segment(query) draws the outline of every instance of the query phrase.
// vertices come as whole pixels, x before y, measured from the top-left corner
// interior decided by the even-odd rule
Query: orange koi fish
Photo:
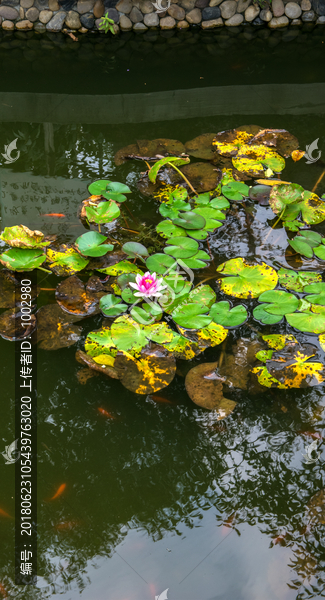
[[[49,499],[52,500],[53,500],[60,496],[64,491],[66,487],[66,484],[64,483],[60,485],[57,491],[52,498]]]
[[[156,395],[150,395],[149,397],[156,402],[161,403],[168,404],[172,404],[174,403],[162,396]]]
[[[5,600],[8,597],[7,592],[3,585],[0,582],[0,592],[2,595]]]
[[[100,406],[97,410],[104,416],[111,419],[115,419],[116,418],[107,411],[103,408],[101,407]]]
[[[236,512],[233,513],[233,514],[229,516],[227,520],[223,522],[221,530],[221,533],[223,536],[229,533],[229,529],[233,529],[234,527],[234,522],[236,518]]]
[[[66,217],[66,215],[62,213],[49,213],[47,214],[42,214],[39,216],[48,217],[52,217],[61,218]]]
[[[303,431],[299,431],[298,434],[301,435],[312,437],[313,439],[317,439],[322,440],[323,438],[323,437],[319,432]]]
[[[286,541],[285,540],[288,534],[286,532],[285,534],[281,534],[272,540],[274,546],[278,544],[282,546],[284,546],[286,545]]]
[[[0,516],[2,516],[8,518],[14,518],[10,516],[7,512],[0,508]]]

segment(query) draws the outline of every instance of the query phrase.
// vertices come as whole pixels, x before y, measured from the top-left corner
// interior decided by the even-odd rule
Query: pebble
[[[34,0],[21,0],[20,3],[21,7],[25,8],[26,9],[31,8],[34,3]],[[16,3],[17,5],[17,2]]]
[[[226,19],[230,19],[236,12],[237,6],[237,2],[234,0],[226,0],[220,5],[220,9],[222,18]]]
[[[325,16],[322,16],[318,17],[318,18],[316,22],[316,24],[320,24],[324,25],[325,23]]]
[[[104,5],[102,1],[103,0],[97,0],[95,3],[93,11],[94,16],[97,20],[97,18],[101,18],[104,14],[105,8],[104,10]]]
[[[185,29],[189,28],[189,24],[188,21],[184,20],[183,21],[179,21],[177,24],[177,28],[180,29]]]
[[[5,30],[9,31],[14,29],[14,23],[8,20],[3,20],[2,24],[2,28]]]
[[[39,11],[36,7],[32,7],[26,11],[26,19],[30,20],[29,21],[34,23],[34,22],[38,20],[40,12]]]
[[[53,12],[49,10],[44,10],[40,12],[39,19],[42,24],[46,24],[49,22],[53,15]]]
[[[80,22],[82,26],[83,27],[89,30],[90,28],[91,30],[94,26],[95,21],[94,17],[92,13],[87,13],[80,16]]]
[[[33,6],[39,10],[39,11],[44,10],[49,8],[48,0],[35,0],[34,4]]]
[[[84,27],[82,27],[78,30],[80,33],[84,33],[83,34],[88,32],[88,29]]]
[[[310,0],[302,0],[300,5],[302,10],[303,11],[307,11],[311,10],[312,6]]]
[[[251,3],[251,0],[238,0],[237,8],[237,12],[240,13],[246,12],[245,11]]]
[[[248,22],[250,22],[254,20],[259,15],[260,11],[260,9],[254,5],[252,5],[248,7],[245,12],[245,20]]]
[[[5,20],[3,21],[9,20],[7,21],[15,20],[17,19],[19,15],[18,11],[14,8],[7,6],[2,6],[4,5],[0,6],[0,16]]]
[[[272,11],[275,18],[284,15],[284,4],[282,0],[272,0]]]
[[[39,33],[44,33],[46,30],[46,25],[41,22],[37,22],[39,23],[35,23],[34,27],[34,31],[35,31]]]
[[[125,14],[129,14],[131,11],[133,7],[131,0],[119,0],[119,2],[117,3],[115,8],[120,12],[124,13]]]
[[[58,3],[57,0],[49,0],[49,10],[50,10],[54,12],[59,10],[59,8],[60,8]]]
[[[196,0],[182,0],[180,4],[186,10],[190,11],[190,10],[194,9]]]
[[[127,31],[131,29],[132,29],[132,23],[130,19],[125,15],[121,15],[120,17],[119,24],[122,30]],[[98,25],[97,26],[98,28]]]
[[[207,29],[211,29],[217,27],[223,26],[223,22],[222,18],[218,17],[220,18],[204,21],[201,24],[202,28],[206,30]]]
[[[268,22],[272,19],[273,16],[271,11],[268,9],[262,9],[260,13],[260,17],[263,21]]]
[[[19,19],[22,20],[25,18],[25,14],[24,7],[23,9],[20,5],[19,10]]]
[[[21,30],[28,30],[33,29],[33,23],[28,20],[21,20],[23,21],[18,21],[16,24],[16,29]]]
[[[301,18],[303,22],[312,22],[316,20],[316,16],[314,11],[312,9],[311,11],[307,11],[302,13],[302,17]]]
[[[75,11],[69,11],[66,17],[65,22],[66,26],[70,29],[78,30],[81,26],[80,18],[79,17],[79,13]]]
[[[285,27],[289,24],[289,19],[285,16],[281,16],[279,17],[273,17],[269,23],[268,24],[269,27],[273,29],[275,29]]]
[[[176,22],[174,18],[169,16],[170,17],[165,17],[161,19],[160,20],[160,28],[164,30],[169,30],[175,28],[176,24]]]
[[[285,13],[288,18],[293,19],[299,18],[302,12],[301,7],[295,2],[291,2],[291,1],[285,5]]]
[[[119,16],[120,16],[118,12],[115,8],[110,8],[107,10],[105,10],[105,16],[107,13],[108,18],[109,18],[114,21],[114,23],[118,24],[119,22]]]
[[[213,7],[208,7],[203,9],[202,14],[202,20],[205,21],[214,20],[220,18],[221,12],[220,13],[220,8],[217,6]]]
[[[142,23],[138,22],[133,25],[133,30],[135,31],[142,32],[147,31],[148,28]]]
[[[143,21],[143,16],[141,12],[138,8],[134,6],[131,11],[129,15],[129,17],[133,23],[137,23]]]
[[[225,21],[225,25],[227,26],[231,26],[232,27],[240,25],[243,22],[244,18],[242,14],[237,13]]]
[[[148,14],[153,12],[154,10],[154,8],[152,2],[149,0],[142,0],[140,3],[140,9],[143,14]]]
[[[180,6],[176,4],[172,4],[169,8],[168,10],[168,14],[175,19],[179,21],[180,21],[184,20],[185,16],[185,9]]]
[[[157,13],[149,13],[151,14],[146,14],[144,17],[144,24],[148,27],[155,27],[159,25],[159,18]]]
[[[48,31],[52,31],[55,32],[60,31],[62,27],[65,20],[66,15],[66,11],[60,11],[54,15],[51,20],[47,23],[46,28]]]
[[[196,8],[192,10],[186,15],[186,20],[191,24],[197,24],[201,23],[202,19],[202,15],[201,11],[197,8]]]
[[[78,0],[77,5],[77,10],[80,15],[85,14],[93,10],[94,2],[93,0]]]
[[[293,21],[292,19],[291,25],[294,26],[298,26],[302,25],[302,23],[301,19],[294,19]]]

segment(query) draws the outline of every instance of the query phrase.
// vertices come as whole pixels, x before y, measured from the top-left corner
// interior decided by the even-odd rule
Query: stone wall
[[[53,32],[65,31],[86,33],[90,30],[98,31],[104,13],[114,21],[115,32],[133,30],[143,32],[151,28],[159,28],[165,30],[177,28],[182,30],[194,26],[207,30],[224,26],[232,27],[247,23],[267,26],[272,29],[282,28],[290,25],[299,26],[304,23],[325,24],[325,0],[298,0],[294,2],[290,0],[261,0],[257,1],[247,0],[155,0],[164,6],[169,5],[167,10],[158,13],[151,0],[0,0],[0,25],[5,31],[20,30],[35,30],[40,33],[48,31]]]

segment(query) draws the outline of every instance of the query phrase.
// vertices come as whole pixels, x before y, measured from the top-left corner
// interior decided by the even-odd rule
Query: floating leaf
[[[99,271],[104,273],[108,275],[119,276],[123,274],[130,273],[138,273],[143,275],[143,271],[136,265],[126,260],[125,261],[121,261],[111,266],[97,269]]]
[[[169,185],[163,184],[153,195],[154,199],[156,199],[163,203],[168,203],[173,205],[175,200],[179,200],[184,201],[188,196],[188,190],[181,185]],[[183,182],[184,184],[184,179]]]
[[[0,255],[0,262],[7,268],[11,270],[21,272],[30,271],[41,266],[46,259],[46,257],[42,250],[30,250],[18,248],[16,249],[11,249],[4,252]]]
[[[139,243],[135,242],[128,242],[122,245],[122,251],[126,253],[130,258],[134,258],[139,256],[143,257],[147,257],[148,256],[148,252],[147,248],[143,245]]]
[[[144,302],[141,307],[137,306],[131,309],[130,313],[133,319],[137,322],[143,324],[148,324],[152,323],[161,319],[163,312],[161,308],[158,304],[153,302],[148,303]]]
[[[94,359],[89,355],[79,350],[76,353],[76,359],[79,363],[87,365],[91,369],[110,377],[115,379],[119,379],[118,373],[114,367],[110,365],[104,364],[100,364],[96,363]]]
[[[321,222],[325,219],[325,202],[315,194],[312,192],[305,190],[303,195],[304,199],[301,205],[302,218],[304,222],[310,225],[317,224]]]
[[[237,403],[228,399],[223,396],[223,383],[224,379],[217,375],[216,370],[218,363],[204,363],[195,367],[189,371],[185,379],[185,384],[186,390],[192,401],[201,407],[217,411],[219,419],[223,419],[232,413]]]
[[[203,217],[206,222],[205,226],[205,230],[213,231],[218,228],[222,225],[221,221],[225,219],[225,215],[221,211],[216,209],[209,206],[204,206],[193,209],[193,212]]]
[[[117,371],[121,382],[126,388],[135,393],[148,395],[157,392],[170,384],[174,378],[176,371],[176,362],[174,357],[165,349],[161,346],[157,345],[153,345],[152,347],[143,349],[139,358],[136,358],[124,352],[119,352],[115,360],[114,367]]]
[[[272,334],[268,334],[270,335],[266,335],[262,336],[263,341],[265,341],[270,348],[274,350],[281,350],[288,344],[294,342],[292,343],[297,343],[297,342],[296,338],[292,335]]]
[[[262,347],[260,340],[252,340],[249,338],[239,338],[236,343],[232,348],[232,354],[222,353],[223,360],[219,359],[219,374],[225,378],[225,382],[229,387],[233,387],[245,390],[249,388],[251,391],[249,376],[252,366],[256,361],[255,355]]]
[[[295,219],[291,221],[288,221],[284,220],[283,223],[283,227],[284,227],[290,231],[295,231],[293,232],[299,231],[299,229],[304,227],[305,225],[305,224]]]
[[[105,355],[111,358],[113,363],[115,357],[117,353],[117,349],[112,339],[110,327],[104,326],[99,330],[90,332],[87,337],[85,343],[85,349],[87,353],[91,358],[96,358]],[[105,360],[105,365],[107,362]]]
[[[285,158],[292,156],[292,153],[298,148],[299,144],[298,139],[294,135],[283,129],[264,129],[259,132],[250,140],[249,144],[263,144],[263,145],[275,147],[278,152]]]
[[[190,162],[189,158],[167,157],[159,160],[153,165],[148,173],[149,180],[153,183],[155,183],[159,170],[168,163],[171,163],[178,167],[182,165],[184,165]]]
[[[278,323],[282,320],[282,316],[274,315],[271,314],[265,311],[265,305],[262,304],[262,305],[255,307],[253,311],[253,315],[255,319],[263,323],[264,324],[270,325]]]
[[[204,206],[209,204],[210,200],[210,193],[208,192],[204,193],[194,197],[193,200],[195,201],[195,205],[198,206]],[[229,202],[228,205],[229,207]]]
[[[94,206],[87,206],[85,210],[86,210],[86,215],[89,222],[93,222],[99,224],[110,223],[120,215],[120,210],[117,204],[111,200],[107,202],[101,202]]]
[[[265,185],[258,185],[251,187],[249,190],[249,196],[251,200],[256,201],[261,205],[266,207],[269,203],[270,194],[271,190],[269,186]]]
[[[207,261],[211,260],[211,258],[205,251],[199,250],[193,257],[186,259],[182,259],[183,266],[185,265],[190,269],[195,269],[202,268],[206,267],[206,262],[203,261]]]
[[[297,310],[299,302],[298,298],[292,294],[284,291],[275,290],[263,292],[258,298],[259,302],[268,303],[271,304],[264,304],[263,308],[266,312],[272,315],[280,315],[282,316],[288,313],[291,313]]]
[[[310,312],[297,312],[299,313],[286,314],[286,318],[289,324],[293,327],[303,332],[307,332],[319,334],[325,332],[325,315],[318,314],[314,314]]]
[[[292,159],[296,162],[302,159],[305,155],[305,151],[298,150],[294,150],[291,154]]]
[[[89,260],[83,257],[77,252],[71,246],[63,244],[61,245],[59,250],[48,248],[46,257],[50,264],[50,268],[57,274],[61,276],[68,275],[72,275],[80,271],[85,268],[89,264]]]
[[[211,317],[205,314],[207,311],[207,307],[198,303],[190,302],[188,300],[186,304],[176,308],[172,313],[172,317],[175,322],[179,325],[188,329],[200,329],[208,326],[212,319]]]
[[[325,260],[325,247],[324,245],[320,245],[319,247],[314,248],[314,253],[317,257],[318,258],[322,260]]]
[[[226,327],[235,327],[240,325],[244,323],[248,317],[246,308],[242,305],[234,306],[236,307],[230,309],[230,304],[226,301],[221,301],[213,304],[210,310],[210,315],[215,323],[217,323]]]
[[[182,228],[178,226],[177,226],[170,221],[166,220],[159,223],[156,228],[157,233],[159,233],[162,237],[167,238],[183,236],[187,236],[187,232]]]
[[[136,322],[129,316],[123,315],[115,320],[111,328],[112,341],[116,345],[117,349],[126,352],[130,352],[134,355],[141,351],[141,349],[147,345],[149,341],[152,341],[159,344],[169,342],[172,340],[172,332],[165,322],[148,325],[142,325]]]
[[[193,302],[201,304],[207,308],[211,308],[216,299],[216,294],[212,288],[208,285],[200,285],[192,290],[189,294],[188,299],[189,302]]]
[[[166,343],[162,344],[164,348],[173,354],[176,359],[190,360],[202,351],[202,350],[196,342],[192,341],[181,335],[173,331],[173,337],[171,342]]]
[[[162,253],[158,253],[152,255],[147,258],[146,263],[146,268],[151,272],[155,272],[158,274],[163,275],[167,273],[168,271],[176,269],[178,265],[176,260],[172,257]]]
[[[202,350],[203,350],[209,347],[213,347],[223,342],[226,338],[228,334],[228,330],[222,326],[218,324],[211,322],[208,326],[201,329],[195,331],[187,329],[178,325],[177,328],[180,333],[185,337],[197,343]]]
[[[126,199],[125,197],[121,196],[126,193],[131,193],[130,188],[126,185],[122,183],[117,182],[113,182],[109,180],[98,180],[89,185],[88,190],[91,195],[100,195],[116,201],[120,202]],[[112,192],[111,197],[110,196],[109,192]]]
[[[101,298],[99,302],[99,306],[102,312],[106,316],[117,316],[123,313],[128,309],[127,305],[120,302],[120,299],[112,294],[107,294]]]
[[[181,154],[185,152],[185,147],[180,141],[172,139],[164,138],[157,138],[159,139],[150,140],[142,139],[137,141],[138,149],[138,153],[142,156],[151,157],[155,157],[157,154],[162,155],[170,154],[172,155]]]
[[[266,367],[266,366],[262,367],[255,367],[252,371],[252,373],[256,375],[258,380],[259,384],[268,388],[275,387],[279,389],[286,389],[286,386],[282,384],[275,378],[271,376]]]
[[[164,249],[164,251],[167,255],[171,255],[177,259],[179,258],[183,259],[189,258],[195,255],[198,251],[199,247],[198,243],[194,240],[187,237],[179,236],[181,237],[173,237],[167,241],[167,245]]]
[[[22,315],[19,308],[17,307],[11,310],[7,310],[0,315],[0,336],[7,340],[13,341],[25,339],[26,337],[30,336],[32,332],[36,329],[36,318],[34,314],[31,314],[31,318],[26,327],[24,323],[21,318]]]
[[[45,247],[51,244],[53,237],[46,237],[42,232],[35,230],[34,231],[23,225],[17,225],[19,226],[6,227],[0,236],[0,239],[5,242],[12,247],[30,249],[36,249]]]
[[[227,294],[240,298],[254,298],[259,296],[263,291],[270,290],[276,287],[278,280],[277,272],[271,267],[263,262],[259,265],[250,265],[242,258],[235,258],[221,264],[216,270],[225,275],[236,275],[218,280],[222,291]]]
[[[308,258],[312,258],[314,250],[313,249],[320,245],[322,241],[321,235],[313,231],[303,230],[298,233],[293,239],[289,241],[290,246],[297,252]]]
[[[165,290],[163,296],[160,297],[158,301],[161,306],[166,313],[171,314],[175,308],[184,302],[186,303],[188,299],[188,295],[191,289],[192,285],[189,281],[185,281],[183,288],[179,292],[174,290],[171,288]]]
[[[196,240],[203,240],[207,239],[208,235],[208,231],[204,230],[206,229],[202,229],[200,230],[190,230],[184,231],[188,236]],[[187,259],[190,260],[192,259]]]
[[[194,230],[199,229],[203,229],[206,224],[204,217],[199,214],[197,214],[195,209],[192,213],[192,211],[181,213],[180,212],[178,217],[173,219],[174,225],[182,227],[185,229]]]
[[[215,133],[206,133],[200,135],[193,139],[185,143],[185,149],[186,153],[194,157],[208,160],[212,160],[215,154],[213,150],[212,142],[216,135]]]
[[[137,144],[131,144],[127,146],[122,148],[116,153],[114,157],[114,161],[117,166],[121,165],[127,161],[129,156],[137,155],[139,152],[139,148]]]
[[[241,131],[234,129],[220,132],[216,135],[212,143],[214,148],[221,156],[230,157],[237,156],[238,150],[242,145],[246,144],[253,138],[252,134],[246,131]]]
[[[191,183],[197,193],[205,192],[214,190],[217,186],[221,178],[221,172],[217,169],[210,163],[197,162],[185,166],[181,168],[182,172]]]
[[[306,296],[305,300],[313,304],[318,304],[324,306],[325,306],[325,284],[324,282],[321,282],[317,283],[313,283],[309,284],[304,287],[304,292],[307,293],[311,292],[311,294]]]
[[[280,285],[285,288],[291,290],[298,292],[303,292],[304,286],[321,281],[321,274],[305,271],[297,272],[289,269],[281,268],[278,272],[278,276]]]
[[[104,244],[103,242],[107,241],[106,237],[95,231],[90,231],[77,238],[75,243],[80,253],[84,255],[84,256],[97,257],[104,255],[115,248],[112,244]]]
[[[221,210],[225,209],[230,207],[230,204],[228,200],[222,196],[220,196],[212,199],[209,204],[210,207],[215,208]]]
[[[37,337],[38,347],[44,350],[55,350],[74,345],[80,338],[82,330],[82,327],[73,324],[81,318],[73,315],[69,315],[61,309],[58,304],[50,304],[41,307],[37,313]]]
[[[178,209],[165,203],[162,203],[159,208],[159,212],[164,218],[173,219],[178,217],[178,213],[179,213]]]
[[[236,181],[232,181],[228,185],[222,186],[222,194],[230,200],[238,201],[242,201],[243,197],[247,197],[249,193],[249,188],[246,184]]]
[[[90,277],[86,285],[75,275],[73,275],[62,281],[58,284],[55,294],[56,300],[63,310],[70,314],[85,316],[99,313],[99,299],[108,292],[109,286],[101,283],[98,277],[94,276]]]
[[[297,184],[292,183],[288,185],[286,184],[274,185],[271,190],[269,202],[272,209],[275,214],[282,212],[288,205],[302,201],[304,191],[303,187]]]
[[[270,168],[272,171],[279,172],[283,170],[285,166],[285,160],[276,152],[262,145],[243,145],[239,150],[236,157],[232,159],[233,166],[239,171],[251,176],[252,177],[256,177],[261,176],[264,172],[263,167]]]

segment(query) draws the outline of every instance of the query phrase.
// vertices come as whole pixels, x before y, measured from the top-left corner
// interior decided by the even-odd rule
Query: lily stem
[[[181,176],[189,186],[192,191],[193,191],[196,196],[198,194],[192,185],[186,177],[175,165],[170,162],[169,162],[165,164],[167,164],[176,170]]]

